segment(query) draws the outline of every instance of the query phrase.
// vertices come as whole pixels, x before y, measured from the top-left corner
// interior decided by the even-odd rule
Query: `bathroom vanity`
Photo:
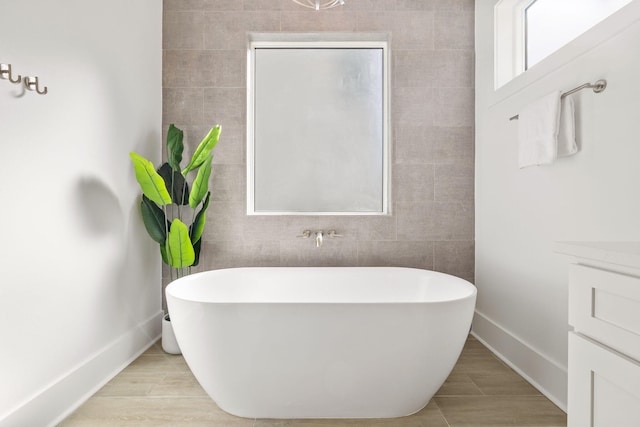
[[[569,334],[568,363],[568,427],[606,427],[610,426],[627,427],[640,425],[640,242],[559,242],[554,245],[555,252],[571,256],[573,261],[569,267],[569,324],[574,328]]]

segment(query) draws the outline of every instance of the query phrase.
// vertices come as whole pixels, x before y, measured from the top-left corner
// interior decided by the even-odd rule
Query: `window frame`
[[[525,13],[527,8],[538,0],[499,0],[494,7],[494,90],[500,88],[520,74],[527,70],[526,65],[526,24]]]
[[[248,33],[247,46],[247,112],[246,171],[247,183],[246,214],[250,216],[267,215],[298,215],[317,216],[330,215],[339,216],[343,215],[360,216],[391,216],[391,210],[391,143],[390,133],[391,123],[390,113],[391,85],[391,66],[390,34],[381,32],[343,33],[326,32],[328,33]],[[311,211],[297,211],[293,210],[274,211],[256,210],[255,201],[255,104],[255,54],[257,49],[264,48],[327,48],[344,48],[381,49],[383,62],[382,109],[383,114],[382,147],[382,190],[381,209],[374,211],[352,211],[348,210],[340,211],[327,210]]]
[[[542,59],[529,67],[526,63],[527,36],[526,31],[526,10],[538,0],[497,0],[494,5],[494,58],[494,92],[505,92],[501,89],[507,86],[512,86],[510,83],[520,77],[527,81],[535,80],[541,75],[565,63],[572,58],[590,49],[596,40],[603,40],[622,30],[636,20],[633,14],[640,2],[630,0],[626,3]]]

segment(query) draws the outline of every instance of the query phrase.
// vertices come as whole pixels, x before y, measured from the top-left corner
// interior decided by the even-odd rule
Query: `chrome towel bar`
[[[607,86],[607,81],[603,79],[599,79],[594,83],[586,83],[575,88],[569,91],[562,94],[561,99],[567,96],[579,91],[583,89],[589,88],[593,89],[593,93],[599,93],[605,90]],[[514,116],[510,117],[509,121],[513,120],[517,120],[519,118],[519,114]]]

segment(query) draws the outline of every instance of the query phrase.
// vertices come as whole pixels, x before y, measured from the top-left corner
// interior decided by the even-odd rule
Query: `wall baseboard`
[[[33,397],[16,408],[5,417],[0,420],[0,426],[5,427],[40,426],[55,426],[80,406],[90,397],[160,338],[161,332],[161,320],[164,313],[160,311],[136,326],[93,355],[56,381],[43,389]]]
[[[566,413],[567,410],[567,370],[517,337],[517,336],[483,314],[476,310],[473,321],[471,334],[497,356]]]

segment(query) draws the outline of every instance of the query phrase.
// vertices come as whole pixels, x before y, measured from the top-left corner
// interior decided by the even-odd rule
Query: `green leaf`
[[[176,127],[172,124],[170,124],[167,135],[167,148],[168,162],[171,167],[174,171],[180,171],[180,163],[182,159],[182,155],[184,147],[183,142],[183,131]]]
[[[194,246],[195,257],[194,264],[193,262],[192,266],[197,266],[199,263],[200,254],[201,250],[201,246],[202,240],[198,240],[193,246]]]
[[[190,235],[191,241],[194,245],[200,241],[205,226],[206,220],[206,211],[208,207],[210,198],[210,192],[208,192],[202,207],[200,211],[196,215],[194,219],[193,223],[190,228]]]
[[[209,153],[209,155],[205,161],[200,167],[198,171],[197,175],[192,185],[192,189],[191,193],[189,197],[189,204],[194,210],[205,196],[208,191],[208,183],[211,172],[211,166],[213,155]]]
[[[136,178],[142,190],[144,195],[157,204],[161,206],[171,204],[172,200],[168,192],[163,179],[156,171],[152,163],[143,157],[134,152],[130,152],[130,156],[132,160],[135,172]]]
[[[163,179],[167,188],[171,188],[170,196],[175,203],[181,205],[187,205],[189,200],[189,187],[183,175],[179,172],[172,169],[168,162],[162,165],[157,171],[158,173]],[[173,181],[172,178],[172,173],[173,175]]]
[[[164,244],[166,240],[166,217],[164,212],[153,202],[143,194],[141,204],[141,214],[146,229],[151,238],[159,244]]]
[[[169,263],[166,250],[166,245],[164,244],[160,244],[160,249],[162,260],[165,264],[169,265]]]
[[[182,172],[184,176],[189,172],[196,169],[202,165],[209,155],[212,149],[217,145],[221,129],[220,125],[216,125],[215,127],[211,129],[207,136],[202,140],[194,153],[190,162],[187,166]]]
[[[192,265],[195,259],[195,254],[194,249],[189,237],[189,231],[187,227],[183,222],[176,218],[172,221],[167,241],[167,252],[171,267],[178,268],[182,268]]]

